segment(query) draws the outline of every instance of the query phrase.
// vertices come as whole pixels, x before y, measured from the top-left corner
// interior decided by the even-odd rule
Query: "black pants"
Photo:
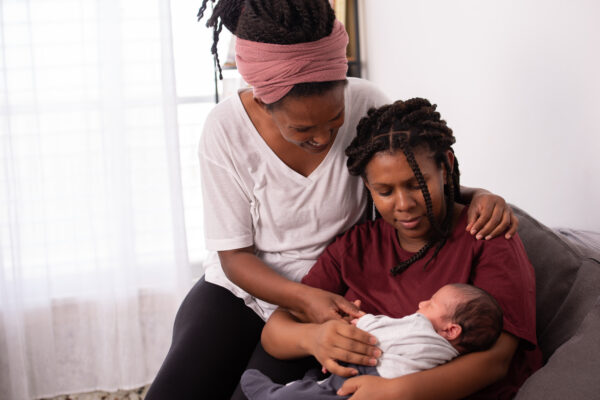
[[[246,398],[238,387],[240,376],[246,368],[258,369],[278,384],[301,378],[306,370],[319,365],[312,358],[290,361],[277,360],[266,353],[260,344],[260,335],[264,322],[238,298],[222,287],[206,282],[203,277],[190,291],[180,306],[175,320],[171,347],[158,373],[145,398],[149,400],[194,399],[220,400],[233,399],[240,400]]]

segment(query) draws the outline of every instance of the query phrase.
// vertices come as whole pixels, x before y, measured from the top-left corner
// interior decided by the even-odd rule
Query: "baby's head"
[[[485,350],[491,347],[500,335],[503,325],[503,311],[493,297],[483,290],[471,285],[456,283],[446,285],[441,288],[428,300],[420,302],[417,312],[422,314],[430,320],[436,332],[448,340],[459,352],[464,353]]]

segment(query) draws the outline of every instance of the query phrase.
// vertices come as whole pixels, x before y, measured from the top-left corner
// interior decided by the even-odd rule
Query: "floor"
[[[58,397],[39,399],[42,400],[142,400],[147,392],[148,386],[145,386],[137,389],[126,391],[125,390],[114,392],[95,392],[75,394],[56,396]]]

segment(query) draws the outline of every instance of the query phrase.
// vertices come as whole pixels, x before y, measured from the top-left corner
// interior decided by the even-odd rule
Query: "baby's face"
[[[443,286],[428,300],[420,302],[417,312],[422,314],[429,319],[436,331],[442,329],[447,322],[450,322],[450,319],[459,300],[460,296],[452,286]]]

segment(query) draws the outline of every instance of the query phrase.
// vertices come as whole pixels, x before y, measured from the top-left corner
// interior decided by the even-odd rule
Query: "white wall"
[[[600,37],[600,2],[593,0],[560,1],[556,0],[513,0],[493,1],[471,0],[361,0],[361,50],[365,59],[365,77],[376,83],[394,99],[425,97],[435,103],[457,137],[456,151],[461,164],[461,182],[467,186],[485,187],[524,209],[548,226],[579,228],[600,231]]]

